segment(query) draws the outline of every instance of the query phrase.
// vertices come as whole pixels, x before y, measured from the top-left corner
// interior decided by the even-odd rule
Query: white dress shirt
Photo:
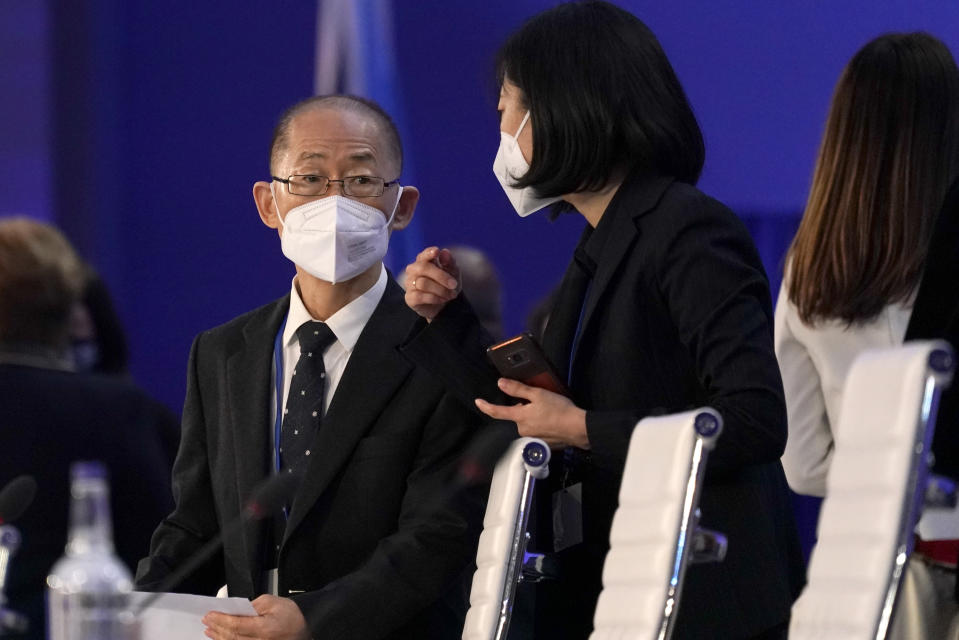
[[[328,408],[359,337],[385,292],[388,277],[385,267],[381,267],[379,278],[371,288],[329,317],[325,322],[336,338],[323,353],[323,361],[326,374],[326,384],[323,402],[324,414]],[[291,287],[290,306],[282,338],[283,373],[282,384],[283,393],[281,406],[285,408],[292,378],[292,372],[300,356],[299,343],[295,332],[303,323],[317,320],[310,315],[301,298],[294,277]],[[275,425],[276,413],[276,365],[275,360],[272,368],[271,425]],[[274,436],[271,428],[271,442]]]
[[[835,430],[838,423],[844,384],[854,358],[867,349],[902,345],[912,310],[911,305],[892,304],[886,307],[873,320],[848,326],[841,320],[818,321],[811,327],[800,319],[797,307],[789,300],[785,280],[776,303],[774,344],[784,387],[788,421],[788,438],[782,462],[789,486],[798,493],[824,497],[826,490],[826,477],[833,453]]]

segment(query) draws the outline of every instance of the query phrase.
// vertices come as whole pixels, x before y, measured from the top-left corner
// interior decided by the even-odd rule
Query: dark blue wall
[[[5,97],[0,132],[0,213],[22,212],[55,219],[108,279],[131,337],[134,375],[141,384],[176,410],[181,407],[189,342],[197,332],[285,293],[293,270],[280,254],[278,237],[259,222],[250,193],[253,181],[267,177],[267,148],[273,121],[284,106],[311,93],[316,19],[314,2],[237,3],[170,0],[161,3],[94,0],[80,3],[51,0],[4,8],[0,30],[0,79],[15,71],[20,83]],[[883,31],[923,28],[945,39],[954,52],[959,51],[959,4],[932,1],[795,3],[624,0],[659,36],[686,87],[707,138],[707,164],[700,186],[737,210],[751,226],[776,288],[780,256],[802,207],[832,87],[844,63],[865,41]],[[559,276],[583,223],[575,216],[551,224],[539,216],[523,220],[514,215],[489,170],[499,139],[491,72],[495,47],[526,17],[554,3],[543,0],[444,1],[398,0],[394,10],[407,148],[422,195],[418,217],[426,243],[470,243],[494,254],[506,286],[507,329],[518,330],[529,307]]]
[[[26,215],[48,221],[52,219],[50,124],[48,115],[50,99],[51,38],[47,6],[41,2],[0,2],[0,113],[0,216],[13,214]]]

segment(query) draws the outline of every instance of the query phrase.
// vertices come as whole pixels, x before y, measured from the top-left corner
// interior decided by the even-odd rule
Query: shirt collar
[[[387,285],[387,273],[385,266],[381,266],[380,274],[377,281],[364,293],[331,315],[325,322],[337,339],[347,351],[352,351],[361,333],[382,297]],[[305,307],[296,285],[296,277],[294,276],[291,286],[290,306],[282,338],[284,346],[291,346],[296,340],[296,331],[304,322],[316,321]]]

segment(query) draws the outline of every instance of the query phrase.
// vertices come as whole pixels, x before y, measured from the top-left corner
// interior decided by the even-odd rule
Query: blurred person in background
[[[930,243],[922,278],[918,288],[912,314],[905,335],[905,340],[946,339],[955,350],[959,350],[959,177],[952,184],[936,223]],[[935,457],[934,472],[959,480],[959,382],[955,382],[941,394],[933,450]]]
[[[488,255],[480,249],[463,245],[455,245],[447,248],[459,268],[462,292],[470,302],[482,325],[493,340],[500,340],[503,336],[502,299],[502,288],[497,271]],[[407,279],[405,269],[396,276],[396,282],[405,288]]]
[[[479,249],[460,245],[448,247],[452,257],[460,269],[460,278],[463,291],[472,304],[474,310],[485,329],[494,340],[500,340],[503,336],[502,305],[502,287],[495,267],[489,257]]]
[[[70,332],[71,348],[77,370],[123,376],[128,376],[128,362],[129,352],[125,332],[106,284],[96,271],[88,265],[84,269],[82,293],[71,314]]]
[[[90,264],[84,264],[81,295],[71,309],[69,327],[70,353],[75,371],[116,377],[132,382],[128,369],[129,351],[125,332],[106,283]],[[178,447],[180,430],[178,418],[163,405],[158,405],[158,410],[168,412],[166,418],[161,421],[161,436],[169,467],[172,468]]]
[[[63,554],[67,539],[70,463],[77,460],[101,460],[107,465],[113,490],[111,500],[116,552],[131,569],[148,548],[154,523],[173,506],[169,486],[170,464],[164,446],[164,434],[178,428],[169,411],[127,382],[115,378],[76,372],[70,342],[70,319],[84,287],[85,269],[65,237],[52,226],[24,218],[0,219],[0,457],[0,487],[21,474],[33,475],[39,486],[33,503],[15,524],[24,538],[19,552],[13,557],[6,587],[10,608],[28,615],[31,629],[23,638],[45,638],[44,607],[45,578],[53,563]]]
[[[911,322],[917,290],[925,268],[936,220],[949,187],[959,174],[959,70],[944,43],[924,33],[886,34],[867,43],[850,61],[840,77],[832,101],[804,215],[787,255],[784,279],[776,307],[775,344],[786,395],[789,433],[783,464],[791,487],[799,494],[825,496],[845,380],[853,360],[865,349],[902,345]],[[956,609],[953,593],[955,563],[959,545],[954,545],[946,558],[952,570],[938,561],[915,553],[897,611],[897,638],[941,638]],[[937,427],[935,446],[936,470],[957,470],[956,433],[942,422]],[[927,284],[922,307],[955,309],[957,293],[956,279],[940,278]],[[931,331],[920,316],[910,337],[943,337],[944,321]],[[943,260],[953,261],[959,246],[939,249]],[[939,611],[918,616],[920,605]],[[927,586],[918,596],[914,590],[920,582]]]

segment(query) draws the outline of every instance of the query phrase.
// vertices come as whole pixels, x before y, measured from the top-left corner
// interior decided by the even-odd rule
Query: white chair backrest
[[[885,639],[904,565],[912,548],[912,533],[919,516],[928,468],[927,462],[940,390],[951,378],[953,355],[947,343],[938,342],[913,342],[901,347],[864,351],[854,362],[846,380],[838,425],[834,429],[835,450],[827,479],[827,496],[823,504],[818,527],[818,541],[810,561],[807,586],[793,608],[790,630],[790,640]]]
[[[681,592],[683,576],[698,518],[697,506],[707,453],[713,446],[722,428],[722,419],[712,408],[703,408],[689,412],[640,420],[632,434],[610,538],[611,547],[604,564],[603,585],[594,618],[594,630],[591,640],[668,638],[673,626]]]
[[[480,537],[476,560],[477,569],[474,574],[470,596],[470,608],[467,613],[462,640],[491,640],[505,636],[513,603],[515,588],[521,572],[526,544],[526,529],[535,480],[548,476],[549,448],[542,440],[534,438],[520,438],[512,443],[494,469],[484,523],[484,529]]]

